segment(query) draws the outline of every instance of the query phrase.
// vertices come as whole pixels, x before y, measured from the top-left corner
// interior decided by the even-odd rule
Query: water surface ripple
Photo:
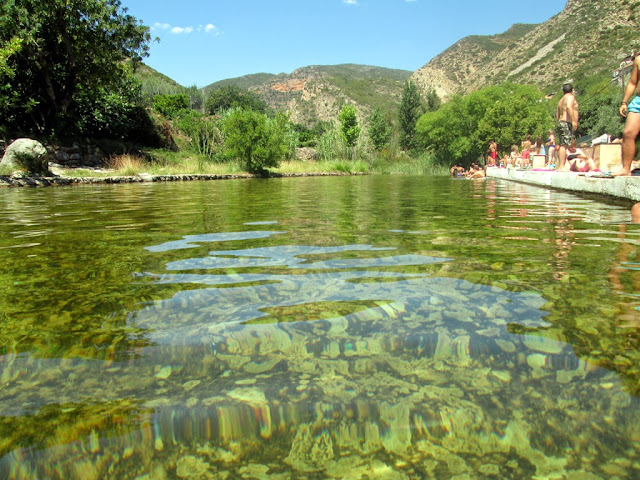
[[[639,226],[631,222],[628,204],[605,202],[496,180],[468,181],[445,178],[379,176],[258,180],[0,190],[0,478],[361,479],[492,478],[579,479],[639,478],[640,474],[640,290]]]

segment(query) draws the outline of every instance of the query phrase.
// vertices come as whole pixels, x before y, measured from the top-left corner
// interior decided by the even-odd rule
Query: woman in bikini
[[[555,164],[556,137],[554,132],[551,128],[548,132],[549,137],[546,143],[548,155],[547,160],[547,164]]]

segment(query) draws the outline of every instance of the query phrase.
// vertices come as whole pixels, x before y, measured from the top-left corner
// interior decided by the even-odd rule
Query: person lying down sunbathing
[[[568,148],[566,160],[569,166],[569,170],[575,172],[588,172],[593,170],[597,170],[597,166],[592,158],[588,157],[582,150],[578,148],[575,139]]]

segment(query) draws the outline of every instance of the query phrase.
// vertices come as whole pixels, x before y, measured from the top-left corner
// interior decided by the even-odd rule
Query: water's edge
[[[154,175],[144,173],[134,176],[83,177],[49,176],[0,176],[0,187],[35,187],[58,186],[67,186],[83,184],[109,184],[155,182],[168,182],[202,180],[219,180],[265,178],[264,176],[253,174],[190,174],[168,175]],[[367,174],[360,172],[349,173],[341,172],[319,172],[315,173],[271,173],[267,178],[309,177],[320,176],[358,176]]]

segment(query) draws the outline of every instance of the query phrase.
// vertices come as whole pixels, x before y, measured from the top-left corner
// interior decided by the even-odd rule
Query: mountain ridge
[[[433,89],[445,99],[456,93],[463,94],[505,81],[535,85],[543,89],[558,91],[562,83],[585,75],[610,74],[619,66],[620,59],[628,54],[629,50],[640,43],[640,1],[622,0],[568,0],[563,10],[545,22],[525,28],[518,28],[503,38],[502,48],[497,51],[487,48],[487,40],[494,46],[498,43],[494,40],[508,33],[515,25],[502,34],[487,37],[477,36],[465,37],[441,53],[415,72],[411,78],[423,92]],[[452,70],[460,66],[468,67],[463,69]]]
[[[355,105],[360,115],[368,116],[376,107],[388,113],[394,104],[399,103],[404,83],[411,77],[412,71],[366,65],[350,64],[337,65],[312,65],[299,68],[288,74],[257,74],[219,81],[204,87],[205,92],[230,84],[245,88],[257,94],[272,108],[276,110],[282,109],[290,112],[292,121],[302,124],[311,125],[319,121],[332,121],[344,103],[351,103]]]
[[[391,121],[395,121],[397,107],[400,102],[404,85],[407,80],[414,81],[423,95],[434,91],[445,101],[453,95],[462,94],[507,81],[534,85],[548,92],[558,92],[562,83],[590,75],[609,75],[620,66],[620,62],[634,47],[640,51],[640,0],[568,0],[563,10],[545,22],[538,24],[514,24],[505,31],[494,35],[470,35],[457,41],[414,72],[367,65],[346,64],[334,65],[312,65],[299,68],[288,74],[257,73],[219,81],[204,87],[205,92],[226,85],[233,84],[256,93],[272,108],[289,111],[292,121],[310,126],[317,122],[334,120],[344,102],[354,104],[360,116],[366,119],[374,109],[381,109]]]

